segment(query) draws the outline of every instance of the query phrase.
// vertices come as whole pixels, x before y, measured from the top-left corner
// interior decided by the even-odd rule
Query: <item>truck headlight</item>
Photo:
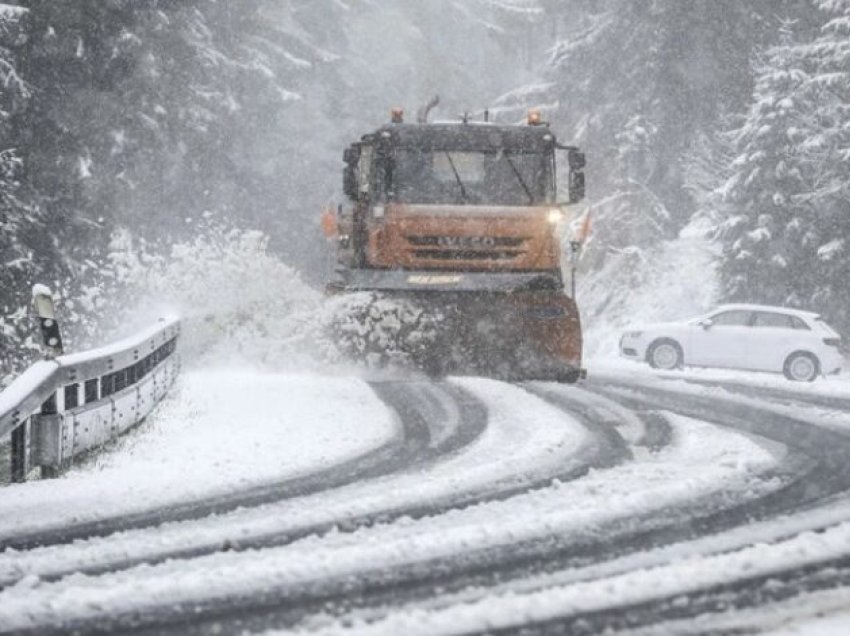
[[[558,224],[565,220],[565,213],[558,209],[552,209],[549,213],[547,218],[550,223],[554,225]]]

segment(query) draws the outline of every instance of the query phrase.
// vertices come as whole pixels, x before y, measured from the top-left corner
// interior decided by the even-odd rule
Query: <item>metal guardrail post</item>
[[[13,431],[11,437],[11,481],[14,483],[21,483],[25,482],[30,470],[30,421],[28,419]]]
[[[44,404],[39,415],[35,415],[31,418],[30,429],[30,439],[35,438],[35,444],[30,444],[31,450],[30,463],[41,467],[42,478],[56,478],[60,474],[62,465],[62,453],[61,443],[62,421],[57,408],[57,394],[54,393]]]

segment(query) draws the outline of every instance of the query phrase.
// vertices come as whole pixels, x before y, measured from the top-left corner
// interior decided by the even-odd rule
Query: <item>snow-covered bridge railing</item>
[[[53,476],[67,468],[75,457],[116,437],[146,417],[161,398],[167,393],[179,371],[179,359],[176,354],[180,325],[179,318],[164,319],[133,337],[96,350],[62,356],[36,363],[0,394],[0,441],[11,435],[11,479],[17,482],[25,481],[32,469],[40,467],[44,476]]]

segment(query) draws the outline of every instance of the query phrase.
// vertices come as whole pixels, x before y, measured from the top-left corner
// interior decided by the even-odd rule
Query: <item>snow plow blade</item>
[[[433,325],[427,346],[421,346],[409,356],[415,365],[430,375],[465,374],[482,375],[510,381],[541,380],[573,383],[585,376],[581,366],[581,332],[579,315],[574,301],[565,294],[559,277],[548,273],[470,273],[359,270],[343,273],[340,279],[327,287],[330,293],[373,292],[382,299],[396,299],[415,304],[426,317],[420,323]]]
[[[337,279],[328,285],[328,290],[332,292],[347,291],[375,291],[398,292],[404,291],[423,292],[473,292],[510,293],[526,290],[546,290],[555,292],[564,288],[559,276],[546,272],[539,273],[495,272],[466,272],[387,270],[345,270],[337,272]]]

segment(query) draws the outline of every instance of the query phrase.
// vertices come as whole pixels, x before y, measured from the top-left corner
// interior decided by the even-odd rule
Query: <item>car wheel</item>
[[[679,369],[683,367],[683,353],[681,347],[677,342],[667,339],[654,341],[647,352],[647,360],[652,368],[664,370],[668,370]]]
[[[811,382],[815,380],[820,373],[820,365],[818,360],[813,354],[802,352],[791,354],[787,359],[784,366],[784,374],[789,380],[801,382]]]

